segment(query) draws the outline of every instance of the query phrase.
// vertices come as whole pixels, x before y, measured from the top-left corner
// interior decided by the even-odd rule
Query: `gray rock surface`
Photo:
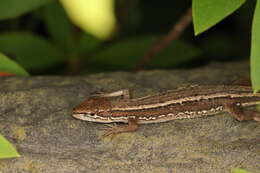
[[[21,155],[20,158],[0,160],[0,173],[97,173],[101,172],[124,173],[129,172],[138,173],[142,172],[167,173],[230,173],[233,168],[242,168],[256,173],[260,171],[260,124],[252,121],[239,122],[226,114],[222,114],[202,118],[179,120],[162,123],[143,125],[136,132],[120,134],[113,141],[99,137],[104,133],[100,129],[105,126],[103,124],[76,120],[71,115],[72,108],[81,102],[93,92],[102,91],[113,91],[124,88],[129,88],[133,97],[137,97],[165,90],[193,84],[219,84],[228,83],[237,79],[248,78],[249,70],[247,62],[239,62],[235,63],[212,63],[204,67],[189,69],[184,69],[164,71],[147,71],[135,73],[124,72],[106,73],[77,77],[62,77],[44,76],[24,78],[16,77],[0,78],[0,133],[6,137],[17,149]]]

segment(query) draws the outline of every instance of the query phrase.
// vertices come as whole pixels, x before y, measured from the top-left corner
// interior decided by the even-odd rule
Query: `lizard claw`
[[[112,128],[117,127],[117,125],[115,124],[111,125],[113,124],[104,124],[105,127],[102,127],[98,129],[101,130],[106,131],[111,129]]]
[[[117,130],[121,128],[116,125],[105,124],[106,127],[104,127],[101,129],[105,131],[105,132],[102,136],[102,138],[110,137],[111,141],[112,140],[116,137],[116,135],[120,133],[120,130]]]
[[[134,120],[130,119],[128,123],[128,125],[119,125],[121,126],[107,124],[105,125],[107,126],[102,129],[106,131],[102,136],[103,138],[106,137],[111,137],[111,140],[114,139],[117,134],[127,132],[133,131],[137,130],[138,126],[138,124],[136,120]]]

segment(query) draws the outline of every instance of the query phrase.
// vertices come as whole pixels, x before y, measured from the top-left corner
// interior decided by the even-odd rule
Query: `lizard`
[[[240,121],[247,120],[254,120],[260,122],[260,117],[258,111],[244,111],[243,108],[260,104],[260,93],[253,93],[251,86],[237,85],[196,85],[188,87],[175,89],[149,96],[139,98],[131,99],[128,88],[108,93],[102,93],[93,95],[73,109],[72,116],[78,119],[86,121],[105,123],[112,123],[116,122],[127,123],[127,125],[123,125],[117,126],[109,125],[105,128],[106,132],[103,136],[114,136],[120,133],[133,131],[137,130],[140,124],[156,123],[179,119],[184,119],[195,118],[227,112],[236,119]],[[117,99],[112,99],[112,97],[118,97],[123,95],[123,98]]]

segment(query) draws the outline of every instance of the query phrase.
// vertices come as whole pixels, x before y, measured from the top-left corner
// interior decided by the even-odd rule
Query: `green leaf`
[[[233,168],[232,173],[253,173],[246,170],[238,168],[235,169],[234,170]]]
[[[38,36],[26,33],[19,32],[15,33],[11,32],[11,33],[0,34],[0,51],[1,51],[10,56],[14,57],[15,61],[17,62],[25,68],[28,69],[32,69],[45,68],[58,63],[65,59],[64,58],[64,57],[60,51],[55,45],[48,41]]]
[[[7,72],[18,75],[23,76],[29,76],[29,74],[20,66],[10,59],[4,55],[0,53],[0,71]]]
[[[1,134],[0,137],[0,156],[1,160],[3,158],[7,158],[20,157],[19,153],[16,150]]]
[[[46,24],[48,30],[54,40],[64,52],[68,52],[70,53],[73,51],[74,47],[74,42],[73,37],[72,26],[64,10],[60,5],[58,1],[52,1],[54,2],[47,6],[43,9],[43,17]]]
[[[89,52],[93,51],[101,45],[104,41],[99,39],[98,38],[91,35],[85,32],[81,33],[79,40],[79,44],[78,49],[79,54],[91,53]]]
[[[148,36],[150,37],[145,37],[133,38],[125,40],[119,41],[106,47],[102,50],[97,53],[88,60],[92,63],[94,63],[97,65],[104,65],[108,67],[109,66],[113,69],[119,68],[122,69],[127,69],[129,70],[134,68],[141,58],[151,45],[154,42],[155,38],[154,36]]]
[[[257,0],[256,6],[254,14],[252,30],[251,52],[251,73],[252,85],[255,93],[256,92],[260,90],[260,51],[260,0]]]
[[[52,0],[0,0],[0,20],[16,17],[28,12],[37,8],[45,4],[46,4]]]
[[[158,68],[167,68],[178,65],[194,58],[200,54],[201,53],[200,50],[190,45],[185,42],[180,40],[177,40],[172,43],[162,52],[154,57],[153,58],[151,62],[151,66]]]
[[[195,35],[197,35],[205,31],[219,22],[232,13],[242,5],[246,0],[193,0],[192,3],[192,12],[193,20]]]
[[[145,36],[143,37],[133,38],[125,40],[119,41],[107,47],[100,51],[92,57],[91,57],[90,61],[98,65],[102,65],[107,67],[110,66],[114,69],[124,69],[131,70],[136,67],[142,57],[150,48],[156,39],[156,37],[152,36]],[[152,58],[154,59],[150,62],[150,66],[158,68],[163,68],[173,66],[181,63],[197,55],[198,55],[199,51],[197,49],[193,48],[180,40],[175,41],[167,48],[163,52]]]

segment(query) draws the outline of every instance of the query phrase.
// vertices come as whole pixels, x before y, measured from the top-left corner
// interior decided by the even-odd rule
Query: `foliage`
[[[251,76],[253,80],[252,79],[252,84],[255,90],[255,92],[260,90],[260,76],[259,78],[260,72],[260,0],[258,0],[256,5],[254,17],[253,22],[252,34],[251,49]]]
[[[210,0],[212,1],[204,0],[193,0],[192,8],[193,10],[193,17],[194,25],[195,35],[197,35],[207,30],[222,20],[240,7],[245,1],[246,0]]]
[[[115,31],[117,26],[116,25],[116,20],[114,12],[114,0],[79,0],[75,1],[67,0],[60,0],[61,3],[70,17],[73,22],[87,32],[91,33],[97,37],[101,39],[105,39],[111,36]]]
[[[19,16],[32,10],[36,9],[36,8],[46,4],[51,0],[25,0],[21,1],[17,0],[10,0],[6,1],[4,0],[0,0],[0,19],[7,19]]]
[[[98,72],[106,70],[132,70],[140,63],[141,59],[155,41],[158,35],[167,33],[170,28],[182,16],[190,1],[181,1],[149,2],[149,5],[137,0],[130,1],[124,0],[116,3],[116,13],[119,26],[116,35],[108,40],[101,40],[87,32],[83,32],[72,24],[61,4],[66,1],[44,0],[10,0],[8,1],[0,0],[0,23],[2,27],[0,29],[0,51],[19,64],[28,71],[33,74],[52,73],[51,69],[58,69],[53,73],[76,74],[84,72]],[[260,78],[257,78],[260,69],[259,36],[260,29],[259,20],[260,22],[259,0],[255,6],[254,1],[236,0],[192,0],[193,21],[195,34],[198,35],[208,30],[206,35],[196,37],[199,40],[194,40],[194,36],[190,34],[191,28],[184,32],[180,39],[176,40],[166,49],[162,53],[155,56],[145,68],[167,68],[178,67],[187,63],[197,63],[203,61],[219,60],[219,56],[226,60],[238,57],[248,56],[248,52],[247,40],[241,38],[246,38],[250,31],[245,32],[241,32],[244,28],[249,26],[248,20],[252,20],[251,15],[255,12],[252,26],[251,59],[251,75],[255,91],[260,90]],[[223,19],[230,15],[239,9],[230,21],[240,21],[234,27],[236,32],[223,30]],[[1,67],[0,71],[8,71],[9,64],[2,64],[7,61],[1,61]],[[221,21],[221,25],[217,25],[215,30],[211,28]],[[111,6],[108,5],[109,12],[108,16],[111,15]],[[226,24],[228,29],[232,28],[232,24]],[[77,15],[84,15],[84,9],[81,13],[77,13]],[[239,13],[243,14],[237,18]],[[70,16],[72,12],[68,12]],[[73,16],[71,20],[75,20]],[[109,27],[104,25],[104,28]]]
[[[21,156],[19,154],[12,145],[1,135],[0,136],[0,159],[8,158],[19,157]]]
[[[253,173],[251,172],[250,172],[244,169],[236,168],[237,169],[233,169],[232,172],[233,173]]]
[[[19,64],[23,66],[24,68],[29,69],[41,68],[43,66],[47,66],[61,61],[63,57],[62,52],[58,49],[54,45],[42,38],[38,36],[26,33],[20,32],[16,32],[18,33],[8,33],[0,34],[0,50],[6,53],[12,53],[12,57],[13,56],[17,57],[16,60]]]
[[[102,51],[94,55],[89,61],[96,64],[100,64],[104,66],[110,67],[114,67],[118,68],[123,67],[128,70],[134,69],[139,60],[140,56],[144,55],[146,50],[149,48],[156,39],[155,37],[151,36],[142,36],[144,37],[133,38],[129,38],[125,40],[119,41],[116,43],[103,49]],[[153,59],[150,66],[155,67],[166,68],[172,64],[179,64],[195,57],[201,52],[194,47],[182,41],[178,40],[173,44],[168,47],[164,52]],[[189,50],[189,52],[184,54],[182,50]],[[179,58],[173,58],[170,56],[171,54]],[[115,56],[114,52],[117,52],[117,55]],[[160,58],[164,58],[162,62]],[[107,58],[111,61],[106,61]],[[121,61],[122,58],[125,61]]]
[[[9,72],[9,73],[23,76],[28,76],[28,73],[20,66],[10,59],[4,55],[0,53],[0,68],[2,71]]]
[[[246,0],[228,0],[230,1],[222,0],[210,0],[212,1],[204,0],[193,0],[192,8],[193,10],[193,18],[195,33],[197,35],[203,32],[222,20],[241,6],[245,1]],[[260,4],[259,0],[258,0],[256,6],[253,23],[252,35],[251,52],[251,74],[253,87],[255,92],[257,92],[260,88],[260,80],[259,76],[260,72],[260,38],[259,40],[260,32]]]

